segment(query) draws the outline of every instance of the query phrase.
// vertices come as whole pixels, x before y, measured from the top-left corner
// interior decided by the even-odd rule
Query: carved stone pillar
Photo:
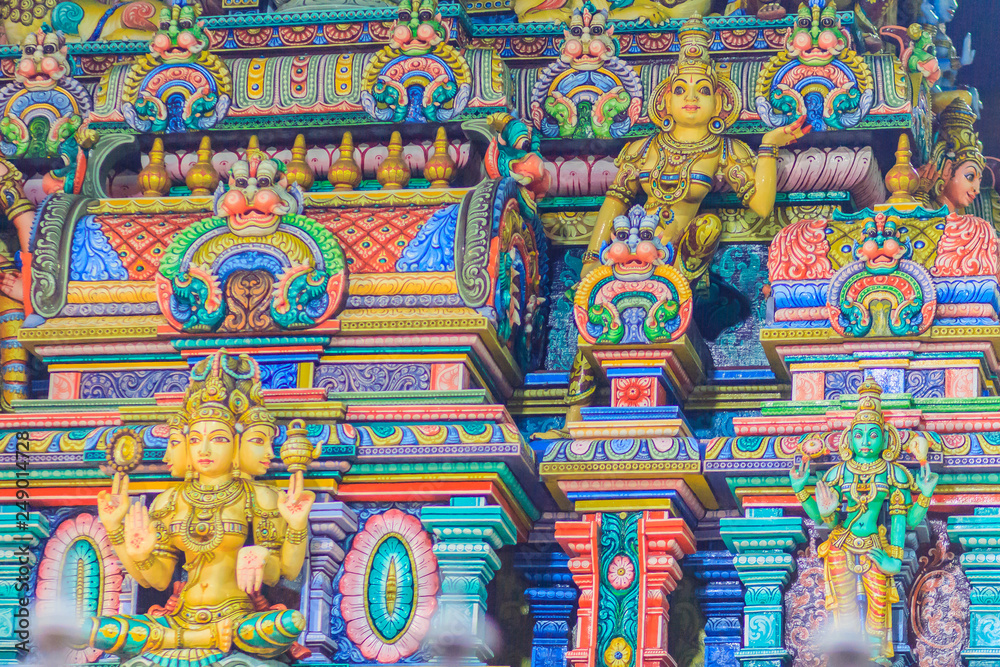
[[[530,586],[525,592],[533,619],[533,630],[531,667],[564,667],[566,663],[565,655],[568,648],[571,627],[575,614],[578,591],[574,586],[568,564],[569,558],[561,549],[555,539],[555,517],[574,517],[569,513],[545,513],[532,530],[527,547],[515,555],[515,567],[523,573]]]
[[[48,520],[36,511],[28,512],[27,517],[17,505],[0,506],[0,533],[5,536],[4,547],[0,552],[0,581],[5,584],[0,590],[0,662],[12,664],[20,659],[19,649],[25,649],[31,636],[30,624],[32,608],[20,605],[20,599],[31,597],[30,577],[37,564],[35,555],[28,550],[50,535]]]
[[[728,551],[700,551],[685,558],[685,569],[692,569],[699,584],[697,595],[702,612],[706,618],[704,644],[706,665],[735,665],[735,655],[741,646],[742,619],[744,606],[744,593],[734,566],[732,554]]]
[[[441,642],[446,635],[450,644],[449,651],[461,651],[461,655],[437,656],[437,662],[446,659],[464,664],[480,664],[492,657],[492,651],[486,642],[487,585],[501,566],[496,550],[516,543],[516,528],[503,507],[486,505],[485,498],[456,497],[445,507],[425,507],[421,509],[420,518],[423,526],[436,537],[433,551],[437,559],[441,584],[438,610],[434,620],[434,631]]]
[[[582,667],[623,667],[633,659],[638,667],[672,667],[675,663],[667,651],[668,596],[682,575],[678,561],[696,549],[693,534],[683,519],[671,518],[665,510],[640,512],[613,512],[584,515],[581,521],[556,523],[556,538],[570,556],[569,568],[580,591],[576,634],[577,644],[566,656],[571,665]]]
[[[742,518],[723,518],[720,522],[722,537],[730,551],[736,554],[733,563],[746,589],[744,610],[743,647],[736,655],[746,667],[784,667],[790,663],[791,656],[784,646],[784,617],[782,603],[783,593],[795,569],[794,551],[797,545],[806,542],[802,519],[798,517],[783,517],[781,509],[773,508],[747,509],[747,516]]]
[[[337,655],[337,645],[330,635],[330,618],[334,593],[332,584],[345,556],[340,544],[348,535],[358,531],[358,519],[355,513],[341,501],[315,502],[309,516],[311,535],[308,556],[304,572],[306,584],[303,588],[300,609],[307,619],[307,626],[299,641],[313,652],[306,662],[329,662]]]

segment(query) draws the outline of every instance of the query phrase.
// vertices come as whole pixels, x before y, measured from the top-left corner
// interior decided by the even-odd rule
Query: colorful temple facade
[[[955,84],[974,52],[948,31],[955,0],[400,0],[27,0],[3,3],[0,79],[0,663],[187,667],[501,665],[519,667],[821,667],[840,654],[892,666],[1000,666],[1000,201],[977,135],[979,93]]]

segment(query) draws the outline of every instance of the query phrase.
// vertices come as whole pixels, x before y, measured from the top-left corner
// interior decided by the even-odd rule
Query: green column
[[[969,640],[968,648],[961,653],[965,663],[971,667],[1000,667],[1000,634],[996,630],[1000,625],[1000,507],[978,507],[971,516],[950,516],[948,520],[949,536],[960,543],[964,551],[960,558],[960,563],[971,585],[970,599]]]
[[[774,508],[748,509],[744,518],[723,518],[720,522],[720,533],[726,545],[735,556],[733,562],[745,590],[743,646],[736,654],[743,667],[784,667],[790,663],[791,657],[783,645],[783,593],[795,569],[793,553],[797,545],[804,543],[806,538],[800,517],[782,517],[782,509]]]
[[[15,664],[19,656],[18,647],[23,649],[31,638],[30,615],[34,613],[34,608],[21,604],[22,599],[32,598],[34,592],[29,585],[30,573],[37,568],[36,556],[28,549],[35,547],[41,539],[47,538],[50,533],[47,518],[34,511],[25,514],[16,505],[0,507],[0,534],[6,537],[0,552],[0,600],[0,664]]]
[[[469,664],[482,664],[493,656],[486,642],[487,585],[501,566],[496,550],[516,543],[516,528],[503,507],[486,505],[484,498],[452,498],[449,507],[423,507],[420,517],[424,527],[436,538],[433,550],[438,562],[441,585],[438,610],[433,620],[432,631],[439,645],[438,661],[444,661],[441,650],[448,651],[447,660]]]

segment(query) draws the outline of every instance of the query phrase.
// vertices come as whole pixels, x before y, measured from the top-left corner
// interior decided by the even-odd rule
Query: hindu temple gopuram
[[[0,665],[144,667],[840,667],[998,667],[1000,660],[1000,200],[978,132],[993,114],[958,71],[990,66],[952,24],[957,0],[399,0],[0,0]]]

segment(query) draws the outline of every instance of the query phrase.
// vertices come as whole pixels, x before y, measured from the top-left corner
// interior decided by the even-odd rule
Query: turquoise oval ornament
[[[379,541],[370,558],[366,579],[365,609],[372,627],[384,642],[391,643],[397,640],[406,632],[414,615],[417,590],[416,566],[408,545],[393,534],[388,534]]]

